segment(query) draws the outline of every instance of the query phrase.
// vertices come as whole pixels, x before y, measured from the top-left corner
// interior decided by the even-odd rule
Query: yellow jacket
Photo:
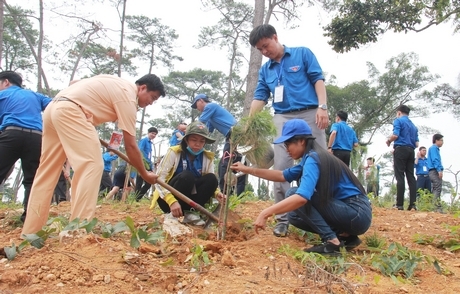
[[[178,166],[181,161],[181,157],[182,149],[180,145],[170,147],[157,168],[158,179],[163,180],[166,184],[170,181],[174,174]],[[169,206],[177,201],[177,200],[171,192],[158,184],[155,184],[155,192],[154,190],[150,208],[153,209],[159,197],[161,197]],[[203,162],[202,167],[202,175],[210,173],[214,173],[214,153],[206,150],[204,150]],[[218,192],[219,194],[221,189],[217,188],[214,195],[217,196]]]

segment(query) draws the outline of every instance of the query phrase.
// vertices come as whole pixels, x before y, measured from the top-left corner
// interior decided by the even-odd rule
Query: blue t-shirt
[[[12,86],[0,91],[0,131],[2,131],[9,126],[13,126],[35,130],[42,131],[42,117],[41,113],[45,110],[46,106],[50,103],[51,99],[45,95],[21,88],[17,86]]]
[[[315,191],[315,188],[319,179],[319,175],[320,171],[318,163],[319,159],[316,152],[311,152],[304,156],[299,164],[283,171],[283,175],[287,182],[291,182],[299,179],[300,175],[301,175],[299,188],[297,189],[296,193],[310,201]],[[358,187],[356,187],[349,177],[343,172],[340,179],[333,188],[333,197],[336,199],[345,199],[357,195],[361,195],[362,193]]]
[[[428,170],[435,169],[439,172],[442,171],[443,171],[443,167],[440,154],[440,148],[436,145],[434,144],[429,148],[428,153],[428,159],[427,164]]]
[[[203,152],[193,158],[195,159],[191,163],[187,156],[184,158],[181,157],[182,162],[179,163],[174,174],[174,176],[180,173],[185,170],[189,170],[190,171],[194,174],[195,178],[200,178],[202,175],[203,160],[204,152]]]
[[[104,171],[109,172],[110,172],[112,167],[111,165],[112,161],[117,159],[119,157],[116,154],[112,155],[111,156],[109,152],[105,152],[103,155],[104,167]]]
[[[260,69],[257,87],[254,94],[254,99],[267,102],[271,92],[274,96],[276,86],[280,85],[284,86],[282,102],[274,102],[273,106],[275,113],[284,113],[307,107],[318,106],[318,98],[314,86],[318,80],[324,80],[321,68],[315,56],[311,50],[305,47],[288,47],[284,46],[284,55],[280,63],[272,60],[267,61]]]
[[[393,121],[393,134],[399,137],[394,141],[394,146],[409,146],[415,149],[416,147],[416,142],[419,142],[418,134],[418,130],[412,122],[407,115],[403,115]]]
[[[419,158],[417,164],[414,164],[414,167],[416,171],[416,175],[428,175],[428,170],[429,172],[428,165],[428,158],[424,157],[426,158]]]
[[[176,133],[179,132],[183,137],[185,134],[185,133],[177,129],[173,131],[172,136],[170,140],[170,146],[175,146],[180,144],[181,140],[177,137]]]
[[[215,103],[207,103],[203,110],[202,114],[200,116],[199,120],[204,123],[205,123],[210,133],[212,133],[215,129],[225,136],[227,135],[230,130],[232,126],[234,126],[237,122],[231,113],[221,106]]]
[[[145,137],[139,141],[138,146],[143,156],[147,161],[149,163],[150,169],[151,170],[153,166],[152,165],[151,159],[152,155],[152,143],[148,137]]]
[[[334,141],[332,145],[332,150],[344,150],[351,151],[355,143],[359,143],[355,132],[345,121],[341,121],[337,123],[334,123],[331,127],[331,133],[336,130],[336,136]]]

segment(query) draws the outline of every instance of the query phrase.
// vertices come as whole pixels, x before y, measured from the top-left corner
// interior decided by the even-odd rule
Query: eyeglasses
[[[284,145],[287,150],[291,144],[294,142],[291,141],[286,141],[285,140]]]

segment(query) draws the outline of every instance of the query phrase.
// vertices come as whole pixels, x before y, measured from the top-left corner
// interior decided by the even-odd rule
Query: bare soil
[[[272,203],[259,201],[241,204],[236,211],[248,228],[240,231],[229,231],[226,241],[216,241],[214,233],[209,234],[194,226],[190,235],[173,238],[167,235],[163,241],[155,245],[142,242],[141,248],[135,249],[129,245],[131,232],[118,234],[110,238],[103,238],[100,234],[90,233],[60,241],[58,237],[49,239],[41,250],[28,245],[13,261],[2,259],[0,263],[0,293],[227,293],[324,293],[328,291],[338,293],[364,293],[460,293],[460,252],[452,252],[434,245],[418,245],[413,238],[418,233],[427,236],[434,236],[436,240],[449,240],[460,222],[455,215],[413,211],[400,211],[375,207],[372,227],[362,238],[376,234],[388,243],[397,242],[430,258],[438,258],[443,274],[439,274],[431,264],[423,263],[418,267],[414,278],[400,282],[384,275],[363,258],[379,253],[372,253],[364,242],[356,249],[346,254],[346,261],[354,264],[345,272],[336,276],[330,275],[318,268],[306,267],[291,254],[286,253],[286,247],[299,254],[299,249],[311,246],[294,228],[286,238],[278,238],[273,235],[270,227],[256,235],[249,225],[258,212]],[[149,210],[147,201],[131,204],[118,204],[104,203],[99,206],[96,215],[99,221],[115,224],[129,216],[134,220],[137,226],[148,225],[156,220],[161,223],[163,217],[156,211]],[[0,212],[0,247],[22,243],[19,237],[21,228],[13,226],[20,212],[4,210]],[[202,245],[210,259],[210,264],[192,267],[191,260],[196,245]],[[69,215],[69,203],[63,203],[52,208],[51,215]]]

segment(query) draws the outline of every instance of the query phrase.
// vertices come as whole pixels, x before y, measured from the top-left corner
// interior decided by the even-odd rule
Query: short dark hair
[[[345,121],[346,123],[348,116],[347,112],[343,111],[338,111],[336,115],[342,120],[340,121]]]
[[[426,147],[422,146],[419,147],[419,151],[421,151],[423,149],[427,150],[426,149]]]
[[[410,108],[408,106],[404,105],[400,105],[397,109],[397,111],[399,111],[405,114],[409,115],[410,111]]]
[[[152,133],[153,132],[158,134],[158,132],[157,128],[153,127],[151,127],[148,129],[148,133]]]
[[[161,96],[163,97],[166,95],[163,83],[162,83],[161,79],[154,74],[147,74],[142,77],[135,82],[138,85],[146,85],[148,91],[159,91]]]
[[[272,38],[274,34],[275,35],[277,34],[276,29],[272,26],[268,24],[264,24],[256,27],[252,30],[249,36],[249,40],[251,47],[255,47],[258,42],[262,39],[267,38]]]
[[[433,136],[432,143],[435,144],[437,140],[439,140],[443,138],[444,136],[440,134],[434,134]]]
[[[0,74],[0,80],[8,80],[10,83],[15,85],[19,87],[22,87],[22,77],[17,73],[13,71],[2,71]]]
[[[371,157],[368,157],[367,160],[372,160],[372,162],[375,162],[375,158]]]

